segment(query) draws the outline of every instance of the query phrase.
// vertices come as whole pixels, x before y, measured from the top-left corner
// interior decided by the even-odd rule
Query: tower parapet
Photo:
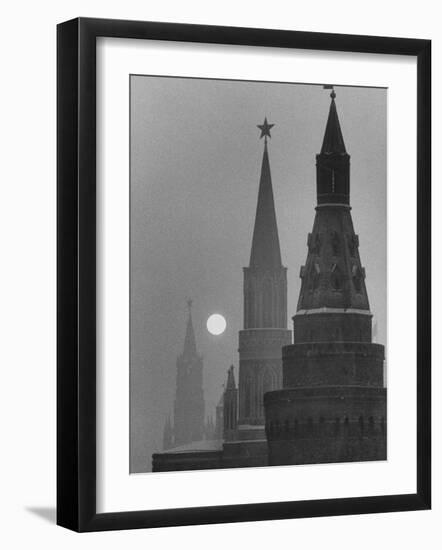
[[[331,386],[305,387],[294,388],[271,392],[265,396],[267,413],[266,432],[269,448],[269,465],[327,463],[353,461],[386,460],[386,389],[377,387],[349,386]]]

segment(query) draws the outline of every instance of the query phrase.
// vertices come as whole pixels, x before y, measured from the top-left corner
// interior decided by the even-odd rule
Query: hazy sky
[[[150,471],[152,452],[161,450],[163,426],[168,414],[172,417],[175,391],[176,357],[182,351],[187,317],[186,297],[193,298],[193,317],[198,349],[204,358],[204,387],[207,415],[213,415],[230,364],[234,364],[236,379],[238,364],[238,332],[242,326],[242,269],[249,261],[263,147],[258,128],[266,116],[274,126],[269,144],[269,153],[283,264],[288,267],[288,300],[289,328],[295,311],[300,286],[299,271],[307,256],[307,235],[312,229],[316,196],[315,155],[320,151],[330,102],[329,91],[315,85],[287,84],[139,76],[131,76],[131,472]],[[337,107],[347,151],[351,157],[351,199],[353,222],[360,241],[360,255],[367,277],[366,282],[371,308],[378,325],[377,341],[386,345],[386,127],[387,89],[336,87]],[[227,321],[227,329],[222,336],[211,336],[205,328],[207,317],[213,312],[223,313]]]

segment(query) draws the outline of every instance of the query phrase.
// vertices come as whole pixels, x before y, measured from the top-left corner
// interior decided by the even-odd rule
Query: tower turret
[[[359,240],[354,231],[351,215],[349,185],[349,156],[346,151],[336,108],[336,95],[333,89],[321,152],[317,156],[317,206],[312,232],[307,236],[308,251],[306,263],[300,270],[301,286],[294,322],[294,344],[283,347],[283,390],[266,393],[265,404],[270,464],[293,464],[386,459],[386,396],[383,380],[384,346],[372,343],[372,320],[365,282],[365,272],[359,256]]]
[[[327,122],[321,151],[316,157],[317,179],[317,204],[349,204],[350,186],[350,157],[346,151],[339,120],[335,101],[336,93],[332,91],[328,118]]]
[[[332,187],[332,179],[320,168],[317,173],[318,202],[312,231],[307,238],[308,251],[306,263],[300,269],[301,287],[294,323],[295,342],[347,341],[364,342],[371,342],[371,316],[365,282],[365,270],[362,266],[359,251],[359,239],[354,230],[351,213],[348,179],[349,156],[346,152],[335,101],[336,94],[332,90],[330,109],[321,152],[317,157],[318,166],[325,163],[334,170],[337,164],[344,162],[346,168],[341,170],[343,187]],[[326,194],[328,199],[322,201]],[[331,192],[323,193],[327,189]]]
[[[275,124],[268,124],[266,118],[264,124],[258,126],[261,130],[261,136],[265,139],[253,235],[249,266],[244,268],[244,328],[287,328],[287,268],[282,265],[279,239],[273,193],[267,142],[267,137],[271,137],[270,130]]]

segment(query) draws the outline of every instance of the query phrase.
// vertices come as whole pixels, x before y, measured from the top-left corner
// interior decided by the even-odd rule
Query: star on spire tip
[[[271,128],[273,128],[275,124],[269,124],[266,117],[265,118],[264,123],[261,125],[257,125],[257,126],[261,131],[260,139],[265,138],[265,143],[267,143],[267,137],[271,138],[271,134],[270,132]]]

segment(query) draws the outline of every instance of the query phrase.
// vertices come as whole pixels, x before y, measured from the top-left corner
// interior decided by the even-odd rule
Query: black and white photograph
[[[331,84],[224,80],[131,74],[130,83],[130,472],[135,473],[323,464],[387,460],[388,339],[387,334],[387,88]]]
[[[315,550],[437,550],[441,545],[442,502],[440,466],[442,462],[442,368],[442,248],[437,238],[442,234],[442,161],[441,150],[442,44],[439,3],[434,0],[396,4],[378,0],[360,6],[349,0],[299,2],[252,0],[138,2],[24,0],[3,5],[1,102],[2,158],[2,360],[1,547],[7,550],[137,549],[186,550],[272,550],[290,545]]]

